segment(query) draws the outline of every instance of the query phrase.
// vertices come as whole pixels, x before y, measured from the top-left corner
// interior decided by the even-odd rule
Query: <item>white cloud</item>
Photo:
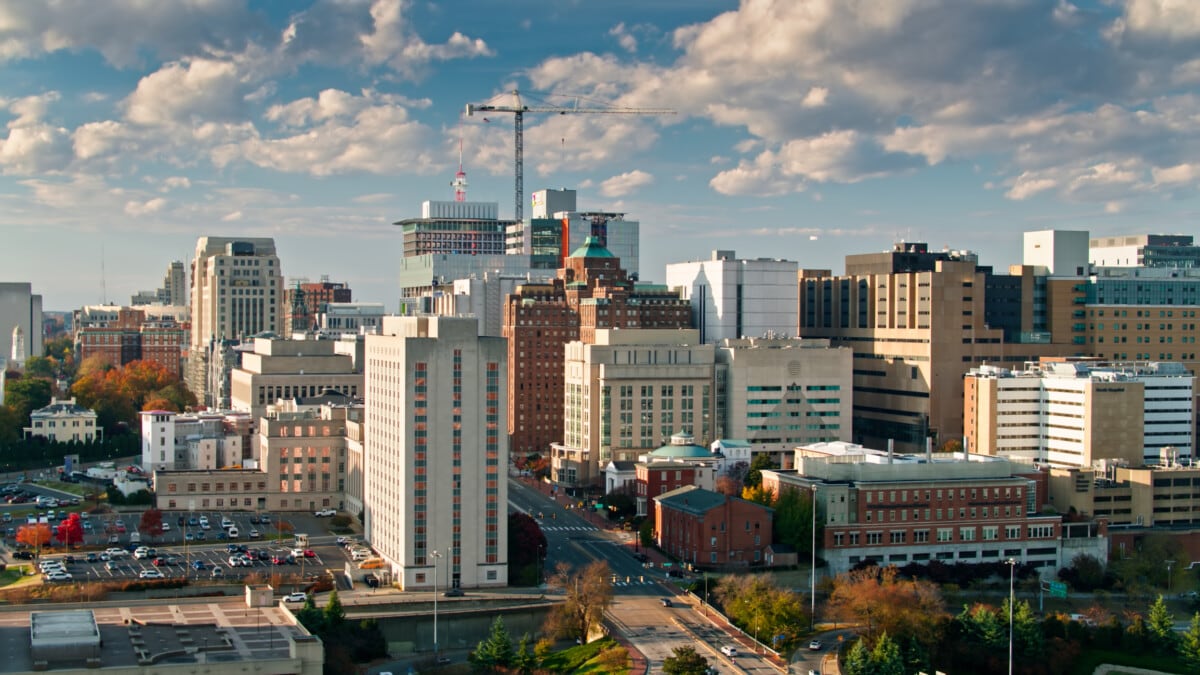
[[[133,200],[126,202],[124,209],[125,214],[131,216],[136,217],[154,214],[162,210],[167,204],[166,200],[162,198],[153,198],[145,201],[139,201]]]
[[[621,22],[609,30],[608,34],[616,38],[621,48],[630,53],[636,53],[638,46],[638,42],[636,37],[631,32],[627,30],[624,22]]]
[[[61,98],[56,91],[44,94],[0,102],[14,117],[7,123],[8,133],[7,138],[0,138],[0,172],[5,174],[26,175],[57,172],[66,168],[70,161],[71,150],[68,130],[44,120],[50,106]]]
[[[1172,41],[1194,39],[1200,37],[1200,7],[1190,0],[1126,0],[1124,16],[1116,28],[1118,32],[1125,31],[1141,36]]]
[[[816,108],[826,105],[829,91],[826,87],[812,87],[805,96],[801,102],[801,106],[807,108]]]
[[[493,55],[492,51],[482,39],[473,39],[458,32],[453,33],[444,44],[430,44],[421,39],[403,14],[409,3],[405,0],[375,0],[370,7],[370,14],[373,24],[371,32],[359,36],[364,52],[366,62],[372,64],[387,64],[398,73],[410,77],[419,77],[424,67],[431,62]]]
[[[1016,200],[1025,200],[1037,194],[1056,187],[1057,182],[1049,178],[1039,177],[1026,172],[1017,177],[1006,194],[1008,198]]]
[[[243,216],[243,212],[239,210],[240,211],[234,211],[226,214],[219,219],[223,222],[234,222],[242,220]]]
[[[630,194],[642,188],[653,184],[654,179],[652,175],[641,170],[635,170],[605,179],[600,183],[600,194],[606,197],[622,197]]]
[[[236,66],[232,62],[207,59],[196,59],[188,61],[170,63],[140,80],[136,89],[125,101],[126,116],[131,122],[149,126],[189,125],[196,120],[234,120],[244,114],[243,94],[240,90],[243,85]]]

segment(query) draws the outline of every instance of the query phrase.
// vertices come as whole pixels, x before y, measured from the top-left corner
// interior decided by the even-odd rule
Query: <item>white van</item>
[[[235,526],[233,526],[228,528],[227,534],[230,539],[235,539],[239,538],[240,534],[238,528]]]
[[[361,549],[355,549],[351,552],[352,560],[357,562],[365,560],[371,556],[371,552],[369,550],[360,548]]]

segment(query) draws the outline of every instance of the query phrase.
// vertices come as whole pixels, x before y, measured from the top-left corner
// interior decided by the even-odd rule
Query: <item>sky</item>
[[[158,287],[170,260],[190,261],[199,236],[273,236],[287,277],[348,282],[357,300],[397,304],[398,220],[419,216],[422,200],[450,200],[461,145],[470,201],[498,201],[502,218],[513,215],[512,115],[463,115],[466,103],[509,103],[516,89],[528,105],[672,109],[673,115],[525,114],[525,189],[576,188],[580,209],[619,211],[641,222],[641,277],[661,282],[666,263],[708,258],[714,248],[841,272],[843,255],[887,250],[899,240],[979,252],[981,262],[1001,270],[1020,262],[1021,232],[1051,228],[1087,230],[1093,235],[1194,232],[1200,179],[1200,3],[1193,0],[541,0],[272,0],[0,0],[0,281],[30,281],[49,311],[105,301],[127,303],[134,292]]]

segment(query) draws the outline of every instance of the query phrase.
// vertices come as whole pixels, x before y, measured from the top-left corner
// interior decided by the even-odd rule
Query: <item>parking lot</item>
[[[256,547],[247,546],[247,550],[259,552],[251,559],[231,565],[230,560],[234,553],[222,546],[155,548],[156,557],[136,558],[127,551],[121,556],[112,556],[102,551],[71,554],[74,562],[66,563],[65,568],[73,577],[73,581],[105,581],[139,578],[144,571],[156,570],[167,578],[186,576],[193,579],[234,578],[255,574],[270,574],[274,573],[301,574],[315,572],[324,568],[325,562],[315,550],[310,549],[312,557],[292,556],[292,548],[275,544]],[[63,560],[66,556],[59,554],[48,554],[42,560]],[[213,569],[219,569],[218,576],[214,577]]]

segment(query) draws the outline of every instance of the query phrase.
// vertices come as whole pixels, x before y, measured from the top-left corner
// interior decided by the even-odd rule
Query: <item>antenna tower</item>
[[[463,144],[462,138],[460,133],[459,154],[459,166],[454,180],[451,184],[454,188],[455,202],[466,202],[466,193],[467,183],[466,174],[463,168],[462,160]]]

